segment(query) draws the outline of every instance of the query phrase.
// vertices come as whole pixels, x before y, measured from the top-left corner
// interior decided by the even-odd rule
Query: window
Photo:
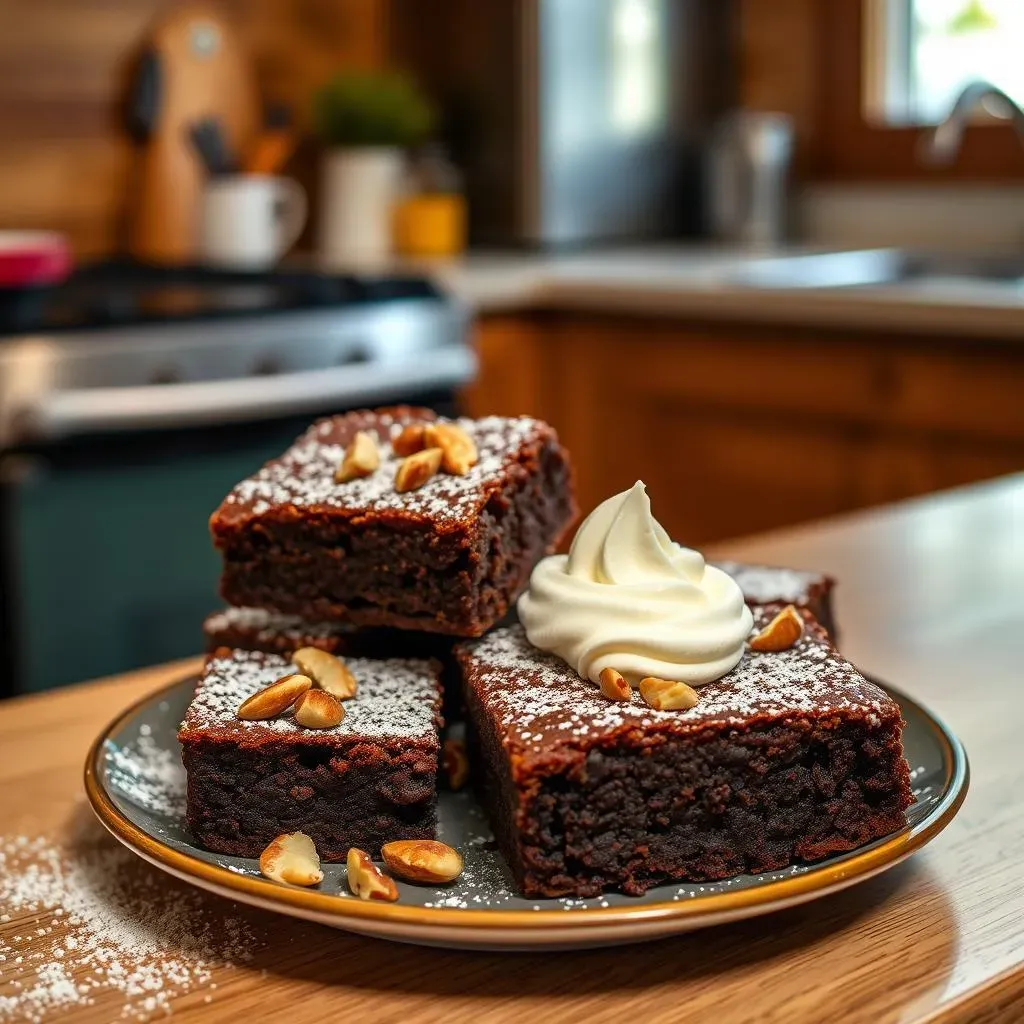
[[[864,84],[865,113],[870,122],[894,125],[933,124],[943,118],[964,86],[978,78],[991,82],[1020,103],[1024,103],[1024,0],[866,0],[864,27]],[[1002,116],[1003,112],[995,107],[980,115]]]

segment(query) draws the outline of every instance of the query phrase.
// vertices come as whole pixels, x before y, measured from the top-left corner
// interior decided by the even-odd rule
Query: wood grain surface
[[[898,506],[724,545],[715,553],[828,570],[841,579],[836,607],[844,651],[866,670],[893,681],[945,718],[964,741],[972,762],[972,790],[958,818],[930,847],[888,874],[848,891],[781,914],[652,944],[583,953],[512,955],[456,953],[367,940],[262,913],[245,911],[257,935],[253,960],[174,1002],[173,1018],[193,1022],[239,1021],[506,1022],[618,1021],[915,1024],[998,1023],[1024,1020],[1024,816],[1020,812],[1024,767],[1020,741],[1024,646],[1024,476]],[[91,738],[120,708],[195,664],[180,664],[0,705],[0,832],[63,837],[71,828],[93,828],[81,792],[81,764]],[[105,1022],[120,1018],[121,996],[68,1014],[74,1021]],[[33,918],[20,916],[0,928],[27,932]]]

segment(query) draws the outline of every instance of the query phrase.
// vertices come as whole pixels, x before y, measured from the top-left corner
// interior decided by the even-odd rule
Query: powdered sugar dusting
[[[185,812],[186,779],[183,766],[177,753],[157,743],[151,733],[151,726],[142,724],[136,741],[120,747],[108,740],[105,755],[110,785],[131,802],[153,813],[171,817],[183,816]]]
[[[526,442],[537,434],[542,425],[532,418],[488,417],[476,420],[462,419],[455,421],[474,438],[480,459],[463,477],[439,473],[417,490],[401,493],[395,491],[395,473],[402,459],[393,452],[389,438],[416,417],[382,413],[365,422],[343,415],[313,425],[282,457],[267,464],[258,473],[237,485],[225,500],[225,506],[241,506],[257,516],[286,505],[307,509],[322,508],[355,512],[398,510],[439,523],[454,522],[479,512],[489,495],[490,487],[500,482],[507,467]],[[380,466],[371,476],[336,484],[334,475],[343,458],[346,442],[357,429],[377,428],[380,438]]]
[[[815,591],[827,591],[831,584],[830,578],[822,573],[728,561],[720,561],[712,563],[733,578],[739,585],[747,602],[753,604],[783,602],[806,606],[812,601]]]
[[[165,876],[141,864],[134,855],[98,831],[88,838],[81,837],[61,848],[42,838],[0,835],[0,906],[3,910],[0,938],[0,1020],[37,1022],[55,1013],[65,1014],[120,994],[122,1018],[145,1020],[170,1013],[173,998],[200,988],[215,989],[213,973],[249,960],[257,938],[252,928],[223,905],[211,906],[199,892],[171,882]]]
[[[206,665],[184,723],[185,729],[228,728],[240,735],[259,734],[301,736],[305,742],[320,743],[350,737],[437,740],[436,726],[440,689],[437,664],[427,660],[347,658],[346,662],[357,680],[357,696],[344,702],[345,716],[339,725],[331,729],[312,731],[298,726],[290,715],[263,722],[242,721],[236,711],[245,699],[283,676],[300,671],[287,657],[268,653],[234,650],[229,656],[211,658]]]
[[[309,638],[325,639],[352,633],[354,628],[349,624],[332,622],[308,622],[300,617],[251,607],[231,607],[209,615],[203,625],[205,635],[214,643],[222,636],[240,632],[251,633],[254,641],[260,644],[282,643],[298,646]]]
[[[881,690],[867,680],[811,629],[793,649],[775,654],[747,651],[738,666],[722,679],[699,688],[699,705],[687,711],[656,711],[647,706],[635,691],[630,702],[610,702],[558,657],[538,650],[529,643],[521,626],[511,626],[493,631],[478,641],[464,645],[461,656],[475,669],[469,683],[495,716],[511,745],[533,749],[553,742],[574,745],[581,740],[632,727],[652,731],[700,728],[710,724],[743,725],[756,715],[783,721],[807,714],[869,713],[877,723],[883,718],[899,717],[898,706]],[[755,628],[761,629],[772,616],[755,608]]]

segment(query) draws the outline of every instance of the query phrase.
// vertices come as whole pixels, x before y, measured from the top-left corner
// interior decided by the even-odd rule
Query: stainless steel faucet
[[[1013,121],[1018,137],[1024,146],[1024,109],[1002,90],[984,80],[977,80],[968,84],[958,96],[945,119],[923,137],[920,149],[923,160],[928,163],[943,165],[952,163],[959,151],[964,131],[977,107],[987,100],[994,100],[999,107],[1005,109],[1006,115]]]

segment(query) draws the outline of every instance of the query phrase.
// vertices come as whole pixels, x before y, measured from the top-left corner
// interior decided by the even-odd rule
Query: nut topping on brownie
[[[370,475],[379,467],[380,457],[375,437],[365,431],[357,431],[345,451],[343,460],[335,474],[335,482],[342,483]]]
[[[463,476],[437,475],[426,488],[402,493],[395,489],[394,476],[402,457],[395,452],[391,439],[400,435],[410,419],[426,420],[426,410],[397,410],[391,412],[355,413],[323,420],[313,425],[284,455],[266,464],[259,472],[237,485],[227,497],[218,514],[230,521],[261,515],[284,504],[306,509],[372,510],[377,511],[399,510],[452,521],[478,511],[486,499],[487,483],[500,477],[512,452],[537,432],[540,422],[528,417],[509,418],[493,416],[477,420],[461,419],[457,424],[472,440],[479,453],[478,462]],[[339,486],[334,476],[357,432],[376,434],[379,447],[380,468],[368,476],[357,477]]]
[[[750,641],[751,649],[763,652],[778,652],[790,649],[799,641],[804,631],[804,619],[793,605],[787,605],[761,630]]]

